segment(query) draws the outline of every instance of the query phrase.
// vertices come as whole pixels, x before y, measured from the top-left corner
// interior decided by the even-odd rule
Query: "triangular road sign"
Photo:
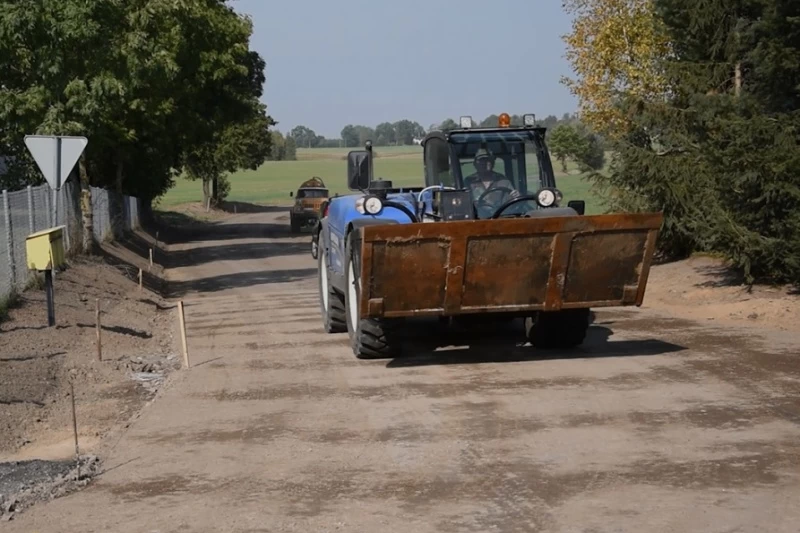
[[[29,151],[52,189],[60,189],[75,166],[88,143],[88,139],[84,137],[27,135],[24,140]]]

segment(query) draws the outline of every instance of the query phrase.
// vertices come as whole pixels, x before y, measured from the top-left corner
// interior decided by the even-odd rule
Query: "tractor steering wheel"
[[[476,207],[477,211],[489,209],[494,209],[493,206],[489,205],[484,198],[489,194],[497,192],[505,192],[507,195],[513,193],[513,189],[506,187],[503,186],[499,187],[488,189],[482,193],[476,201]]]
[[[496,210],[490,218],[492,219],[496,219],[509,207],[514,204],[526,201],[537,201],[537,195],[526,194],[509,200],[503,204],[498,208]]]

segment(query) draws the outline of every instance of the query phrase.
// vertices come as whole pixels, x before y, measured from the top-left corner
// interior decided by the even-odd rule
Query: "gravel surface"
[[[327,335],[321,329],[315,263],[308,251],[308,236],[291,237],[284,209],[238,215],[173,247],[170,290],[185,301],[192,369],[176,373],[103,460],[108,467],[90,488],[30,509],[7,526],[8,533],[72,531],[159,532],[432,531],[719,532],[744,531],[795,532],[800,521],[800,383],[800,339],[796,330],[780,330],[780,308],[797,311],[797,297],[750,295],[769,321],[731,315],[734,296],[727,288],[701,285],[714,275],[687,264],[654,269],[652,295],[641,309],[598,310],[585,345],[574,351],[541,353],[520,342],[521,324],[483,338],[460,329],[445,334],[434,324],[420,322],[404,358],[360,362],[352,355],[346,334]],[[701,306],[695,290],[707,296]]]

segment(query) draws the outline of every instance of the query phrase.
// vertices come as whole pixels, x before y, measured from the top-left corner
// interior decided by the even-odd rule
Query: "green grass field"
[[[295,191],[300,183],[314,176],[320,176],[332,193],[349,194],[346,182],[347,163],[346,156],[349,149],[329,148],[313,148],[309,149],[298,149],[297,161],[267,162],[255,171],[243,171],[230,176],[231,190],[227,200],[252,203],[290,205],[292,200],[288,193]],[[395,185],[418,186],[422,185],[423,176],[422,149],[416,145],[395,147],[379,147],[375,149],[376,157],[374,164],[375,175],[394,181]],[[556,177],[559,189],[564,193],[565,200],[584,199],[587,204],[587,214],[595,214],[604,211],[601,202],[590,190],[590,183],[580,174],[575,174],[575,164],[568,165],[570,174],[560,173],[560,164],[553,162],[557,170]],[[179,179],[174,187],[160,199],[158,206],[163,209],[182,204],[202,201],[202,183]]]

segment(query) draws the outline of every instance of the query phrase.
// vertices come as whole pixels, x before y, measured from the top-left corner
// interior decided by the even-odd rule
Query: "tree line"
[[[226,0],[185,0],[181,2],[154,2],[145,0],[0,0],[0,155],[5,156],[8,172],[1,177],[3,187],[11,189],[44,181],[23,144],[25,134],[84,135],[90,140],[79,166],[85,205],[90,186],[106,187],[150,202],[168,190],[180,174],[202,182],[206,198],[213,196],[212,188],[224,174],[245,168],[257,168],[273,151],[269,127],[276,124],[260,100],[265,79],[265,61],[248,46],[253,27],[249,19],[236,13]]]
[[[459,123],[450,117],[439,123],[432,124],[426,129],[417,122],[406,119],[395,122],[383,122],[374,127],[348,124],[342,130],[339,138],[325,138],[306,125],[299,125],[291,129],[285,137],[279,132],[273,132],[273,160],[290,160],[295,158],[297,148],[329,148],[338,147],[351,148],[363,146],[368,139],[376,146],[411,145],[433,130],[450,131],[459,127]],[[593,132],[574,114],[565,113],[560,119],[552,114],[541,120],[537,120],[537,124],[551,129],[550,139],[551,149],[564,166],[568,158],[593,169],[603,168],[604,160],[602,156],[604,148],[602,136]],[[476,127],[495,127],[500,116],[493,114],[476,123]],[[511,115],[511,125],[523,125],[522,115]],[[286,144],[287,148],[285,152],[281,152],[279,146]]]
[[[608,172],[592,175],[613,210],[663,211],[666,217],[659,240],[659,252],[666,258],[682,258],[696,252],[720,254],[734,266],[748,283],[763,281],[800,283],[800,2],[790,0],[567,0],[566,6],[574,16],[574,25],[565,40],[575,76],[564,80],[579,100],[582,121],[605,137],[614,156]]]

